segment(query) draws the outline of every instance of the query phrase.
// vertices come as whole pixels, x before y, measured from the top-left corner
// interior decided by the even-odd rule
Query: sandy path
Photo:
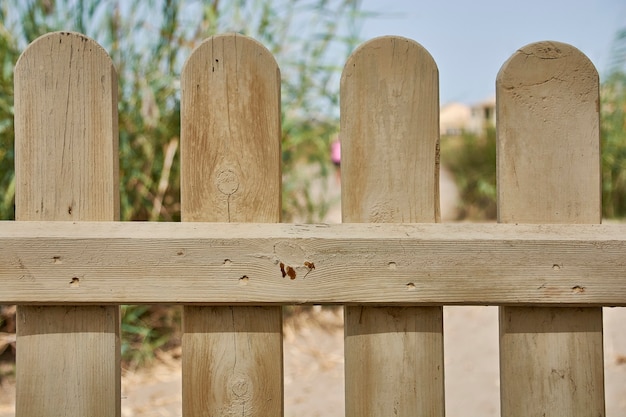
[[[446,400],[446,416],[451,417],[496,417],[500,415],[499,403],[498,341],[497,307],[450,307],[444,309]],[[285,334],[285,417],[344,417],[343,340],[341,309],[324,309],[315,319],[303,317],[299,326],[287,328]],[[623,326],[626,321],[626,308],[605,309],[605,366],[607,417],[621,417],[626,415],[626,333]],[[124,416],[180,416],[180,376],[177,369],[167,365],[170,371],[160,369],[152,374],[153,383],[143,387],[132,382],[130,377],[125,384]],[[146,375],[138,375],[139,379],[146,381]],[[315,324],[301,325],[306,322]]]
[[[343,336],[341,309],[335,308],[311,312],[315,317],[305,314],[294,324],[285,329],[285,417],[344,417]],[[451,307],[444,310],[446,385],[446,416],[451,417],[499,417],[498,344],[497,307]],[[181,416],[181,384],[179,360],[165,358],[155,366],[135,372],[126,372],[123,378],[122,417],[168,417]],[[626,333],[623,328],[626,321],[626,308],[605,309],[605,368],[607,417],[620,417],[626,415]],[[9,384],[0,389],[0,417],[14,416],[13,402],[14,386]]]

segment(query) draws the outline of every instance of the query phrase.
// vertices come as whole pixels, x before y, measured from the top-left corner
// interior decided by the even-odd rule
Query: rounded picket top
[[[32,41],[20,56],[16,64],[15,71],[19,72],[21,67],[25,65],[33,65],[27,61],[40,57],[45,60],[46,55],[50,55],[50,51],[55,51],[58,53],[65,50],[69,50],[72,54],[82,52],[89,55],[88,59],[92,60],[96,60],[103,65],[113,67],[113,63],[109,55],[103,47],[93,39],[85,35],[78,32],[68,31],[58,31],[45,34]],[[69,58],[76,59],[71,54]]]
[[[347,77],[352,75],[350,68],[356,67],[357,63],[366,56],[374,56],[379,55],[382,59],[387,54],[396,52],[394,51],[395,47],[408,53],[417,54],[424,65],[433,67],[435,71],[438,71],[437,66],[431,54],[420,44],[412,39],[400,36],[387,35],[374,38],[367,41],[358,46],[352,53],[346,62],[343,72],[342,78]]]
[[[370,40],[357,48],[348,59],[341,77],[340,103],[342,160],[342,209],[345,221],[398,222],[427,222],[439,220],[439,83],[437,65],[428,51],[418,43],[408,38],[393,36],[385,36]]]
[[[280,173],[281,153],[280,90],[281,84],[279,67],[271,52],[256,40],[239,34],[232,33],[210,37],[195,48],[185,64],[181,76],[181,162],[181,193],[182,215],[185,221],[251,221],[250,213],[252,207],[262,208],[263,213],[257,213],[256,221],[274,222],[280,219]]]
[[[119,181],[117,75],[112,60],[105,50],[93,39],[76,32],[54,32],[42,36],[33,41],[20,56],[14,71],[16,174],[16,217],[23,220],[49,219],[74,221],[81,220],[111,220],[119,218]],[[99,204],[87,204],[91,196],[97,196]],[[32,184],[41,184],[41,188],[33,187]]]
[[[186,69],[190,66],[197,66],[204,63],[206,69],[214,72],[223,70],[227,67],[227,63],[220,59],[221,56],[235,63],[237,58],[245,54],[258,60],[258,64],[267,68],[276,68],[278,78],[280,81],[280,70],[273,54],[262,43],[251,37],[234,32],[214,35],[208,38],[203,41],[193,49],[190,55],[184,63],[182,71],[183,76],[192,70]]]
[[[530,87],[553,81],[560,82],[564,81],[574,83],[578,85],[587,84],[591,90],[598,81],[598,73],[593,64],[586,55],[573,46],[565,43],[553,41],[543,41],[529,44],[516,51],[502,66],[497,76],[497,83],[505,90],[526,86]]]
[[[559,223],[566,222],[599,223],[601,201],[599,107],[599,80],[597,71],[589,59],[575,47],[564,43],[547,41],[530,44],[518,50],[502,67],[496,81],[498,177],[499,220],[505,222],[535,222],[539,221]]]

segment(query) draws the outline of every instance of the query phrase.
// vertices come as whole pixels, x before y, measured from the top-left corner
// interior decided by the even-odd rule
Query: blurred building
[[[470,123],[471,113],[471,107],[465,104],[457,102],[451,102],[441,107],[440,112],[440,134],[443,136],[455,136],[460,135],[463,131],[467,130]]]
[[[445,105],[440,109],[440,133],[444,136],[454,136],[459,135],[464,132],[479,134],[483,132],[486,128],[495,126],[496,121],[495,116],[495,97],[470,105],[457,102],[452,102]]]

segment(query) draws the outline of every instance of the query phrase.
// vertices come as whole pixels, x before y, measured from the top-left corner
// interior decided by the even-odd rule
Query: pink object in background
[[[331,159],[332,163],[338,166],[340,165],[341,157],[341,148],[340,143],[338,139],[335,139],[331,144]]]

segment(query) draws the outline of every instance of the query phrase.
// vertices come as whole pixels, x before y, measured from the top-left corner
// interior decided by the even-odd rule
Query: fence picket
[[[599,96],[598,75],[591,62],[579,51],[568,45],[555,42],[542,42],[529,45],[516,52],[503,66],[497,78],[498,186],[498,220],[502,223],[599,223],[601,219],[599,112]],[[601,308],[500,307],[501,400],[503,417],[537,415],[604,416],[604,393]],[[554,269],[569,268],[555,258]],[[550,281],[546,278],[545,289],[547,295],[550,291]]]
[[[383,37],[369,41],[357,49],[347,61],[341,80],[342,214],[344,222],[436,222],[439,216],[438,167],[439,124],[438,71],[435,62],[427,51],[413,40],[397,37]],[[442,307],[380,307],[346,306],[345,311],[345,338],[346,416],[444,416],[443,333]]]
[[[181,110],[181,200],[183,221],[243,222],[280,222],[281,199],[280,152],[281,127],[280,122],[280,73],[273,56],[258,42],[240,35],[229,34],[211,37],[196,48],[186,63],[181,78],[182,95]],[[278,416],[283,415],[282,307],[185,306],[183,317],[183,416],[211,415]],[[224,273],[228,274],[229,260],[224,260]],[[239,280],[245,286],[246,280]]]
[[[110,58],[96,42],[78,33],[59,32],[45,35],[33,42],[20,57],[15,69],[15,123],[16,217],[18,221],[33,220],[66,221],[110,221],[119,219],[117,103],[117,77]],[[19,306],[17,314],[17,382],[16,415],[20,417],[33,416],[96,416],[109,417],[120,414],[119,306]],[[80,276],[67,281],[68,292],[80,286]],[[49,262],[63,262],[63,258],[54,258]]]

